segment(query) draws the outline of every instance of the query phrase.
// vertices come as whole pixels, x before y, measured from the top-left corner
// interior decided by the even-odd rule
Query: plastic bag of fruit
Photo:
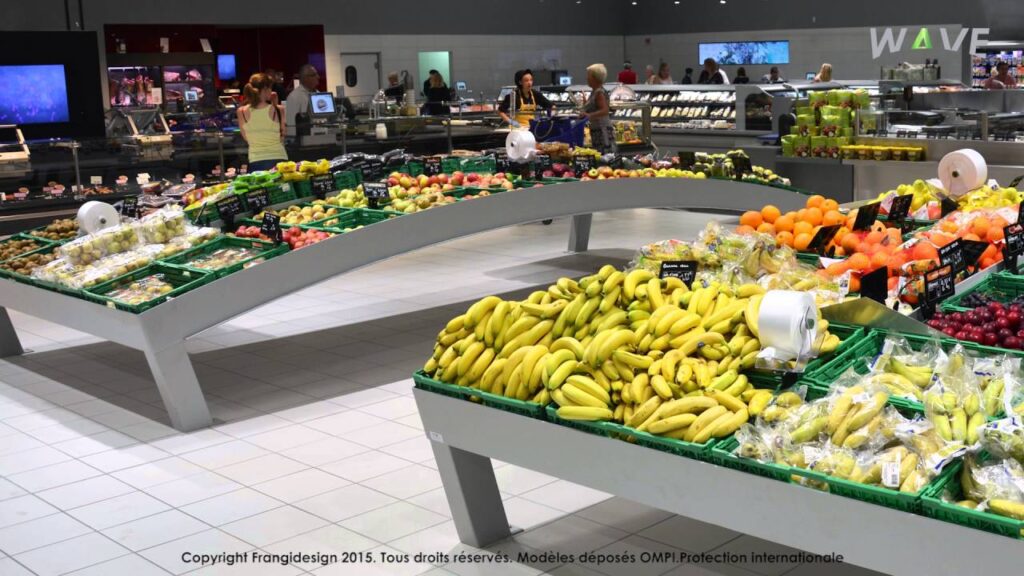
[[[182,207],[175,205],[167,206],[148,214],[139,220],[137,224],[138,235],[142,243],[161,244],[186,233],[186,219]]]
[[[58,255],[73,265],[88,265],[96,262],[106,256],[131,250],[139,245],[139,235],[134,223],[124,223],[115,226],[103,229],[95,233],[80,237],[57,248]]]
[[[979,437],[979,429],[987,419],[979,382],[962,347],[958,345],[954,350],[949,353],[947,362],[937,368],[933,383],[923,394],[923,402],[927,419],[934,425],[938,434],[947,442],[954,442],[969,446],[977,444]]]
[[[1020,464],[1024,464],[1024,423],[1014,415],[1010,417],[987,423],[980,430],[980,444],[982,448],[998,458],[1010,458]]]

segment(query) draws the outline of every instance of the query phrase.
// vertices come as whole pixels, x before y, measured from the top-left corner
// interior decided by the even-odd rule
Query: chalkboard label
[[[323,174],[310,177],[310,182],[313,195],[319,199],[324,199],[328,193],[329,194],[336,190],[336,183],[333,174]]]
[[[744,156],[736,156],[731,159],[733,166],[735,179],[740,180],[744,175],[751,174],[753,171],[751,163],[749,158]]]
[[[679,166],[681,169],[688,170],[692,169],[696,161],[696,154],[691,151],[681,151],[678,153],[679,161]]]
[[[966,267],[963,250],[963,243],[959,238],[938,249],[941,266],[950,265],[954,274],[965,269]]]
[[[246,195],[246,202],[250,211],[254,213],[258,213],[268,206],[270,205],[270,197],[268,189],[258,189],[250,191]]]
[[[898,196],[894,198],[891,204],[888,215],[888,221],[899,226],[901,230],[906,229],[906,221],[909,215],[910,208],[913,200],[913,195],[907,194]]]
[[[428,176],[438,175],[442,173],[442,167],[440,158],[434,157],[430,157],[423,160],[423,173]]]
[[[1008,187],[1011,188],[1016,188],[1023,180],[1024,182],[1024,175],[1022,175],[1015,178],[1009,183]]]
[[[220,218],[226,227],[232,227],[234,222],[234,217],[244,211],[243,205],[239,196],[233,194],[216,202],[216,208]]]
[[[596,159],[592,156],[577,156],[573,158],[573,169],[577,176],[581,176],[591,169],[595,167]]]
[[[1024,224],[1024,202],[1021,202],[1018,206],[1018,217],[1016,221],[1018,223]],[[1015,186],[1010,186],[1013,187]]]
[[[363,182],[363,193],[366,198],[369,199],[385,200],[390,198],[388,188],[385,183],[375,182]]]
[[[853,227],[853,231],[860,231],[869,230],[876,220],[879,212],[880,204],[878,201],[870,204],[864,205],[858,208]]]
[[[1004,227],[1004,236],[1005,244],[1003,250],[1004,259],[1006,268],[1013,274],[1017,274],[1019,270],[1018,262],[1018,258],[1024,249],[1024,228],[1020,223],[1016,223]]]
[[[550,170],[552,166],[552,158],[548,155],[545,154],[537,156],[537,160],[540,166],[540,171]],[[577,178],[581,175],[577,174]]]
[[[947,196],[943,196],[940,201],[941,211],[941,216],[945,216],[959,209],[959,206],[957,202],[951,198]]]
[[[138,196],[130,196],[123,199],[121,205],[121,215],[127,217],[133,218],[137,217],[138,211]]]
[[[981,256],[990,244],[988,242],[959,239],[962,245],[964,267],[972,267],[976,266]]]
[[[878,302],[884,305],[888,294],[888,268],[884,265],[871,272],[863,275],[860,277],[860,293],[861,297],[869,298]]]
[[[670,277],[679,278],[685,285],[690,286],[694,282],[697,271],[697,261],[688,260],[684,261],[662,261],[660,269],[659,278],[663,279]]]
[[[818,231],[812,239],[807,248],[808,252],[824,255],[825,250],[838,231],[841,226],[839,225],[821,226]]]
[[[280,243],[282,240],[282,233],[280,223],[280,216],[269,212],[265,212],[261,224],[260,233],[268,237],[276,243]]]
[[[948,265],[926,274],[925,279],[925,301],[930,306],[934,306],[955,294],[955,277],[951,266]]]

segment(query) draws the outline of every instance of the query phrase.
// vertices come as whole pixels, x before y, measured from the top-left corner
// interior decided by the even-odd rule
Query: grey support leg
[[[481,548],[508,537],[510,530],[490,459],[435,441],[431,443],[457,532],[461,541],[472,546]]]
[[[571,217],[571,225],[569,238],[568,251],[573,252],[584,252],[588,250],[590,232],[592,221],[592,214],[588,213],[575,215]]]
[[[19,339],[8,314],[6,308],[0,307],[0,357],[6,357],[20,355],[24,352]]]
[[[177,430],[186,432],[208,427],[212,422],[209,410],[183,342],[178,343],[161,351],[146,350],[145,354],[172,425]]]

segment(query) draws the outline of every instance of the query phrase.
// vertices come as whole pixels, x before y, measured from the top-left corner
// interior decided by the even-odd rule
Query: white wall
[[[695,82],[702,66],[698,61],[698,43],[706,42],[776,40],[790,40],[790,65],[780,65],[780,70],[785,78],[794,80],[803,78],[806,72],[817,72],[822,62],[832,63],[835,79],[862,80],[879,79],[881,66],[890,66],[902,61],[922,65],[925,59],[939,59],[943,77],[949,79],[961,79],[962,55],[970,39],[966,38],[960,52],[948,52],[943,49],[939,26],[929,26],[933,48],[929,50],[910,50],[919,28],[909,27],[901,51],[893,54],[886,53],[877,60],[872,60],[870,28],[839,28],[652,35],[648,36],[626,36],[626,54],[640,71],[647,64],[657,65],[661,58],[668,62],[674,79],[681,80],[685,67],[693,67]],[[746,67],[748,77],[755,81],[768,72],[770,65]],[[946,25],[952,43],[961,29],[961,25]],[[738,66],[725,66],[727,72],[732,79]]]
[[[445,78],[449,85],[454,87],[454,81],[465,81],[474,95],[483,90],[487,99],[495,98],[501,86],[512,85],[514,72],[520,68],[543,69],[567,69],[575,82],[585,83],[585,67],[596,62],[605,63],[612,77],[620,70],[623,59],[623,37],[618,35],[598,36],[515,35],[334,35],[325,35],[327,85],[329,90],[342,83],[340,61],[340,54],[353,52],[381,52],[382,84],[386,85],[386,76],[389,71],[407,70],[414,78],[418,77],[418,51],[450,51],[452,78]],[[537,83],[548,82],[538,78]]]

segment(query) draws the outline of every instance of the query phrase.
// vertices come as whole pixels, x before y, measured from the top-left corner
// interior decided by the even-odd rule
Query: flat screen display
[[[789,64],[789,41],[750,41],[748,42],[699,43],[699,64],[708,58],[713,58],[719,65],[784,64]]]
[[[0,66],[0,124],[15,124],[19,125],[36,124],[64,123],[69,121],[68,95],[64,64],[47,64],[45,65],[8,65]]]
[[[328,92],[310,94],[310,110],[313,115],[332,115],[336,114],[333,95]]]
[[[217,71],[219,79],[223,81],[228,81],[236,79],[236,59],[234,54],[219,54],[217,57]]]

